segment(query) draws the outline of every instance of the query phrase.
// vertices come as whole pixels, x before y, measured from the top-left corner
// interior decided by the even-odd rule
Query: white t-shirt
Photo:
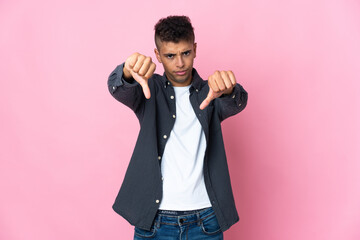
[[[203,172],[203,165],[206,146],[206,141],[204,132],[199,122],[191,105],[189,97],[190,93],[189,91],[190,85],[183,87],[174,87],[176,104],[176,117],[174,126],[167,141],[162,159],[161,168],[163,179],[163,197],[158,209],[167,210],[178,210],[178,211],[199,209],[212,206],[210,202],[205,186]]]

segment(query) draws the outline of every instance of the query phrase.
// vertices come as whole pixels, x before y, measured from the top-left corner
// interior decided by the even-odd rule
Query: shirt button
[[[161,201],[157,200],[156,199],[156,203],[159,203]]]
[[[177,117],[174,115],[171,116],[175,119]]]
[[[243,105],[241,104],[240,102],[239,106]]]
[[[235,95],[233,95],[232,98],[235,98]]]
[[[166,139],[167,139],[167,135],[164,135],[163,138]]]
[[[162,178],[162,182],[164,180],[163,176]]]
[[[172,96],[170,96],[171,99],[175,99],[174,98],[173,94]]]
[[[117,88],[114,86],[111,88],[114,90]]]
[[[161,156],[158,156],[158,160],[161,160]]]
[[[198,89],[196,89],[196,92],[198,92]]]
[[[170,82],[167,82],[168,85],[170,85]]]

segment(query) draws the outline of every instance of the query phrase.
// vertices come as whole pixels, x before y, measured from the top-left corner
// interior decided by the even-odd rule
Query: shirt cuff
[[[124,64],[126,63],[121,63],[123,64],[118,65],[111,73],[108,78],[108,84],[109,88],[112,92],[112,93],[116,91],[118,87],[122,87],[120,86],[127,87],[131,87],[139,85],[137,84],[139,83],[134,80],[130,81],[124,79],[123,76],[123,72]]]

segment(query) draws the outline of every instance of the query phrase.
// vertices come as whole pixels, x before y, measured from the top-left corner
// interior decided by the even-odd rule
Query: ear
[[[161,61],[160,54],[157,48],[156,49],[155,47],[154,52],[159,63],[163,63]]]
[[[194,57],[195,59],[196,55],[196,52],[197,44],[196,41],[193,45]]]

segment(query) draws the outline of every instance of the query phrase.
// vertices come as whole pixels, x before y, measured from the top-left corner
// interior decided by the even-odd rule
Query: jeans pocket
[[[205,233],[207,235],[214,235],[220,233],[221,231],[219,224],[214,213],[213,213],[206,218],[201,221],[201,226],[203,233]]]
[[[157,230],[153,225],[150,231],[149,231],[135,227],[135,236],[138,237],[147,239],[155,237]]]

